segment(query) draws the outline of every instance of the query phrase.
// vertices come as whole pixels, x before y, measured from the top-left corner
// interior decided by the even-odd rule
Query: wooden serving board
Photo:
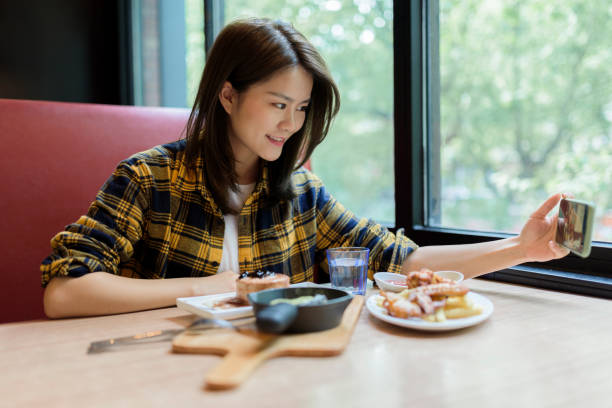
[[[231,329],[212,329],[201,334],[192,334],[182,333],[173,339],[173,351],[179,353],[219,354],[226,356],[205,378],[207,389],[223,389],[232,388],[240,385],[259,364],[267,359],[279,356],[331,356],[339,354],[345,349],[351,337],[364,303],[364,297],[356,295],[345,310],[342,320],[339,326],[328,330],[301,334],[291,334],[277,335],[261,333],[254,330],[243,329],[239,331]]]

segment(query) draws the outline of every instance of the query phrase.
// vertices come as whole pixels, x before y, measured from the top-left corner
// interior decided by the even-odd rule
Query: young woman
[[[325,269],[325,250],[330,247],[363,246],[370,248],[370,271],[407,272],[421,268],[460,270],[468,278],[528,261],[545,261],[568,254],[554,243],[556,218],[548,219],[546,214],[560,201],[560,193],[549,198],[529,219],[518,237],[473,245],[420,247],[401,234],[394,235],[381,226],[355,216],[334,199],[316,176],[301,167],[325,136],[339,108],[339,93],[323,60],[311,44],[289,24],[264,20],[244,20],[227,25],[218,37],[207,60],[184,140],[153,148],[123,161],[99,192],[87,214],[52,238],[52,254],[41,264],[45,311],[49,317],[112,314],[174,305],[176,298],[234,291],[237,272],[269,270],[289,275],[292,283],[312,280],[315,267],[321,263]]]

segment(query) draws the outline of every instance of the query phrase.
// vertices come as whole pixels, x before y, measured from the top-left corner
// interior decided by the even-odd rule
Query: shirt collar
[[[206,186],[203,161],[202,157],[198,157],[195,162],[195,166],[193,167],[193,171],[189,171],[183,157],[178,171],[172,181],[181,191],[200,191],[203,198],[207,200],[211,204],[212,208],[216,215],[222,216],[222,213],[209,190]],[[269,167],[266,161],[260,171],[260,176],[251,195],[253,200],[247,199],[247,202],[256,200],[263,195],[268,195],[270,190],[269,181]]]

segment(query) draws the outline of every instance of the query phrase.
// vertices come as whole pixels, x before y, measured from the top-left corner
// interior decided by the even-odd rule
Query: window
[[[557,4],[533,0],[518,3],[507,1],[488,2],[482,1],[444,1],[429,12],[431,27],[438,27],[437,42],[430,36],[430,97],[440,108],[430,111],[430,123],[440,123],[430,132],[431,144],[440,153],[430,160],[428,224],[445,227],[519,233],[526,214],[553,191],[570,191],[577,197],[596,203],[598,207],[594,231],[594,240],[612,242],[612,90],[612,53],[610,49],[611,27],[605,23],[612,15],[609,4],[573,0]]]
[[[205,46],[204,23],[204,2],[201,0],[185,0],[186,42],[186,71],[187,101],[187,107],[193,106],[197,92],[203,69],[205,60]]]
[[[526,265],[491,275],[497,278],[611,297],[612,231],[612,143],[612,53],[610,49],[611,30],[604,23],[612,14],[609,5],[577,0],[556,4],[534,0],[519,2],[429,1],[395,4],[396,22],[405,19],[410,25],[396,30],[396,108],[404,113],[396,115],[396,156],[411,157],[414,164],[404,175],[414,181],[410,189],[398,184],[398,206],[411,209],[405,214],[398,213],[398,225],[409,225],[417,242],[429,244],[473,242],[516,234],[531,211],[552,192],[569,191],[577,197],[595,202],[598,208],[592,255],[585,260],[572,256],[543,265]],[[402,141],[402,132],[411,135],[410,141]]]
[[[131,58],[132,72],[131,81],[133,94],[132,103],[136,105],[182,107],[192,107],[204,63],[204,18],[202,0],[186,0],[182,1],[164,0],[131,0],[128,14],[130,19]]]

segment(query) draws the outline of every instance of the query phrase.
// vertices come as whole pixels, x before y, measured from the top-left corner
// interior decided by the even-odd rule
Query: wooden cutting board
[[[201,334],[190,334],[182,333],[173,339],[173,352],[183,353],[219,354],[226,356],[212,371],[207,374],[205,379],[207,388],[212,389],[223,389],[232,388],[240,385],[259,364],[267,359],[279,356],[331,356],[339,354],[345,349],[351,337],[364,303],[364,297],[356,295],[346,309],[340,325],[329,330],[300,334],[291,334],[277,335],[260,333],[254,330],[244,329],[238,331],[231,329],[212,329]]]

